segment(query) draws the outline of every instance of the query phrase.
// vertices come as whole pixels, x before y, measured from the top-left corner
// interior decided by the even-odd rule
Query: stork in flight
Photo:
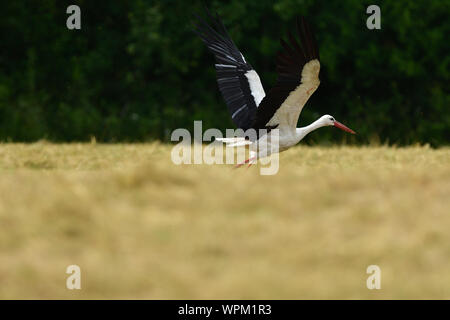
[[[245,59],[230,37],[218,14],[214,17],[206,10],[213,27],[197,16],[198,22],[195,26],[195,31],[214,55],[216,62],[215,66],[218,84],[219,88],[231,114],[232,120],[237,127],[244,130],[253,129],[264,129],[268,132],[273,129],[278,129],[278,153],[295,145],[313,130],[326,126],[334,126],[347,132],[354,134],[356,133],[330,115],[325,115],[306,127],[297,128],[298,118],[306,102],[319,86],[320,82],[318,77],[320,69],[319,54],[317,45],[309,25],[303,17],[297,20],[297,32],[301,45],[297,41],[290,31],[288,44],[281,38],[281,43],[283,50],[278,53],[277,60],[277,79],[275,84],[266,95],[258,75],[251,65]],[[249,162],[249,166],[259,158],[270,155],[270,136],[266,134],[251,140],[241,137],[217,139],[231,147],[249,145],[250,151],[250,157],[238,167]],[[264,151],[261,146],[266,146]]]

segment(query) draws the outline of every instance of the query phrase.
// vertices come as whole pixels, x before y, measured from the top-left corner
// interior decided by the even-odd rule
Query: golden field
[[[43,142],[32,144],[0,144],[0,298],[79,299],[103,298],[172,299],[328,299],[450,298],[450,148],[433,149],[425,147],[396,148],[384,147],[296,147],[281,154],[279,174],[261,177],[258,167],[234,169],[228,165],[174,165],[170,159],[171,146],[159,143],[139,144],[52,144]],[[366,267],[377,264],[381,269],[381,290],[367,290]],[[66,268],[73,263],[81,267],[81,290],[68,290]]]

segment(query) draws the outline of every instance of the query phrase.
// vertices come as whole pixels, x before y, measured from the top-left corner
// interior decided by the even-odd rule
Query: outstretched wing
[[[301,47],[290,31],[289,34],[289,44],[282,40],[281,43],[283,50],[277,55],[277,71],[278,77],[275,85],[263,100],[258,108],[255,121],[252,126],[255,129],[278,126],[295,128],[301,111],[304,105],[319,85],[320,82],[318,77],[320,69],[319,54],[317,45],[309,25],[303,17],[297,20],[297,31],[301,43]]]
[[[234,123],[237,127],[245,130],[251,127],[255,120],[257,108],[265,95],[259,76],[249,63],[245,59],[228,34],[217,13],[215,18],[207,11],[209,17],[213,24],[214,28],[207,24],[204,20],[197,16],[199,24],[195,24],[196,32],[214,55],[216,60],[215,66],[218,85],[227,105]]]

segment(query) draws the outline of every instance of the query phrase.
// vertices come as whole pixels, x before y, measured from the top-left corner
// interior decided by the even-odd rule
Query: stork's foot
[[[252,157],[252,161],[251,159],[248,164],[247,169],[251,167],[252,165],[256,163],[256,157],[254,157],[253,159]]]
[[[246,160],[242,163],[235,165],[234,169],[235,167],[235,169],[241,167],[243,165],[248,163],[249,164],[248,168],[249,167],[253,164],[253,162],[256,158],[257,157],[252,157]]]

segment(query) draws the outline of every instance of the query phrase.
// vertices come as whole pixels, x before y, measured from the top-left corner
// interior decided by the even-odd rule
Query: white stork
[[[258,75],[251,65],[247,62],[230,37],[219,16],[213,17],[207,9],[208,16],[212,22],[213,27],[199,17],[199,22],[195,26],[195,31],[205,43],[209,50],[214,54],[216,62],[215,66],[219,88],[231,114],[232,120],[237,127],[244,130],[253,129],[257,130],[266,128],[267,132],[275,128],[279,130],[278,147],[276,151],[281,152],[295,145],[313,130],[326,126],[334,126],[350,133],[355,134],[353,130],[337,121],[330,115],[325,115],[306,127],[297,128],[298,118],[303,107],[309,98],[319,86],[320,82],[318,77],[320,69],[319,54],[317,45],[309,25],[303,17],[297,20],[297,31],[301,46],[289,31],[289,44],[281,39],[282,50],[277,57],[277,78],[275,86],[266,95]],[[240,137],[217,139],[232,147],[244,145],[250,145],[250,158],[237,166],[247,163],[252,164],[259,158],[270,155],[272,149],[270,145],[270,136],[266,134],[252,140],[244,137]]]

